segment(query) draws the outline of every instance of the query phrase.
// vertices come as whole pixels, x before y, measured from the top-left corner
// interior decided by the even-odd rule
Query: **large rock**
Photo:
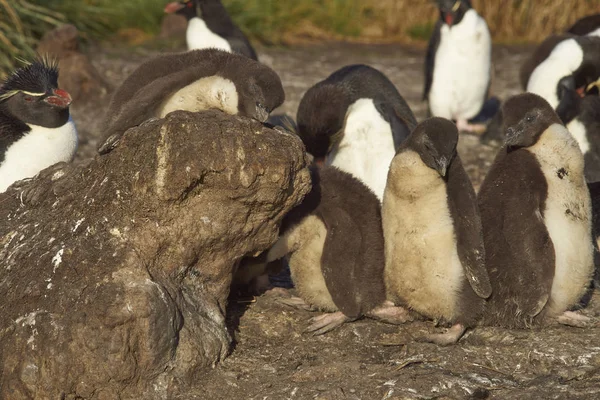
[[[245,255],[256,254],[274,243],[282,216],[301,200],[311,186],[302,143],[293,135],[271,130],[252,120],[229,116],[218,111],[199,113],[176,112],[128,131],[116,149],[85,167],[64,165],[44,170],[34,181],[12,187],[0,197],[0,325],[0,399],[169,399],[186,388],[204,369],[221,359],[229,352],[230,338],[226,330],[224,314],[234,263]]]

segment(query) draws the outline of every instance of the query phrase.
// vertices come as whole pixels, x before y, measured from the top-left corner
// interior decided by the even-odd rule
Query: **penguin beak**
[[[514,127],[508,127],[506,131],[505,144],[508,146],[514,146],[519,144],[521,136],[522,136],[522,130],[513,128]]]
[[[259,121],[263,123],[264,123],[268,120],[270,112],[263,106],[257,103],[256,108],[256,113],[255,118]]]
[[[164,12],[170,14],[175,13],[185,7],[185,5],[178,2],[171,2],[166,5],[164,9]]]
[[[450,161],[447,157],[443,156],[440,157],[435,159],[436,167],[437,172],[443,177],[445,177],[447,172],[447,169]]]
[[[64,108],[68,107],[72,103],[72,99],[69,93],[63,90],[59,89],[54,89],[51,96],[46,97],[43,101],[53,106]]]

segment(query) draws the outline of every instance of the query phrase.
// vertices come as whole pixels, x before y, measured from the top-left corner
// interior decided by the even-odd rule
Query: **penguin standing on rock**
[[[410,108],[391,81],[381,72],[367,65],[350,65],[342,68],[309,89],[302,98],[297,115],[298,134],[306,145],[307,151],[317,159],[321,159],[327,156],[326,163],[349,173],[364,182],[381,200],[385,186],[389,165],[397,149],[416,125],[416,120]]]
[[[186,0],[167,4],[164,10],[167,13],[174,13],[185,16],[188,21],[186,36],[188,50],[198,49],[215,48],[244,55],[254,60],[258,60],[256,53],[249,41],[242,31],[234,24],[220,0]]]
[[[585,326],[590,318],[569,310],[577,304],[588,289],[594,269],[594,249],[592,239],[592,213],[590,195],[584,177],[584,158],[577,143],[548,102],[536,94],[526,93],[511,98],[503,105],[504,125],[506,133],[505,145],[499,152],[479,191],[478,200],[482,221],[486,254],[486,265],[492,286],[492,293],[489,299],[484,322],[488,324],[520,328],[553,320],[568,325]]]
[[[382,207],[382,216],[385,245],[385,280],[387,287],[387,298],[395,304],[406,306],[430,318],[450,323],[452,327],[445,334],[434,334],[427,336],[424,340],[443,345],[457,342],[468,327],[474,326],[483,313],[486,299],[490,294],[491,288],[484,262],[485,256],[481,223],[474,190],[457,153],[458,132],[454,123],[442,118],[431,118],[419,124],[398,151],[391,164]]]
[[[283,103],[285,95],[280,78],[271,68],[244,56],[216,49],[205,49],[158,56],[142,64],[126,79],[113,96],[106,115],[108,120],[105,135],[106,140],[99,150],[102,155],[116,146],[120,138],[125,131],[151,118],[162,118],[172,111],[181,110],[196,112],[209,109],[218,109],[229,114],[250,117],[262,122],[266,122],[271,111]]]
[[[288,256],[292,279],[300,297],[292,297],[281,301],[291,306],[307,309],[316,309],[328,312],[312,319],[308,331],[318,334],[324,333],[348,321],[353,321],[365,315],[392,323],[402,323],[412,319],[404,308],[396,307],[385,300],[384,267],[384,248],[381,218],[380,203],[373,193],[359,180],[334,167],[311,168],[313,188],[300,205],[295,208],[285,217],[280,230],[280,238],[271,249],[263,254],[263,262],[267,263]]]
[[[440,16],[429,43],[425,61],[425,83],[423,100],[428,100],[431,115],[457,121],[457,129],[468,131],[482,131],[484,126],[468,123],[483,111],[491,81],[491,37],[486,21],[472,8],[469,0],[437,0]],[[495,110],[485,110],[486,114],[494,115]]]
[[[70,162],[74,157],[78,143],[77,132],[69,112],[71,97],[67,92],[58,88],[58,64],[40,59],[14,71],[0,87],[0,192],[4,192],[10,185],[16,181],[35,176],[38,172],[59,162]]]

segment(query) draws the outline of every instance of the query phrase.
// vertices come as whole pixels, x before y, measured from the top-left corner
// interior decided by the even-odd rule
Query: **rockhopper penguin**
[[[571,311],[588,289],[594,269],[592,234],[592,214],[590,196],[584,177],[584,158],[578,145],[549,103],[538,95],[526,93],[510,98],[503,106],[505,141],[481,187],[478,198],[482,221],[486,253],[486,263],[492,287],[484,321],[487,324],[521,328],[554,320],[569,325],[584,326],[590,318]]]
[[[486,21],[472,8],[469,0],[437,0],[441,17],[436,24],[427,51],[425,62],[425,83],[423,100],[428,100],[431,115],[456,120],[459,130],[472,131],[484,130],[482,126],[469,124],[469,120],[477,116],[482,110],[487,97],[491,78],[491,37]]]
[[[267,120],[271,111],[283,103],[285,96],[280,78],[273,70],[265,65],[241,55],[215,49],[205,49],[172,54],[161,55],[143,63],[126,79],[113,96],[107,112],[107,125],[104,136],[106,139],[98,151],[102,154],[114,148],[125,131],[153,117],[162,118],[172,111],[181,110],[196,112],[209,109],[218,109],[229,114],[250,117],[262,122]]]
[[[174,13],[182,15],[188,20],[188,25],[186,33],[186,37],[188,50],[211,48],[216,48],[231,52],[239,53],[255,60],[258,59],[255,51],[247,38],[241,30],[234,24],[220,0],[184,0],[184,1],[168,3],[164,10],[167,13]]]
[[[263,262],[267,263],[287,256],[293,282],[300,297],[281,300],[289,305],[307,309],[317,309],[328,313],[313,318],[307,330],[320,335],[346,322],[367,316],[393,323],[404,323],[412,318],[405,309],[391,305],[385,298],[385,287],[383,279],[384,259],[384,248],[381,221],[380,203],[370,189],[351,175],[331,166],[311,167],[313,188],[300,205],[295,208],[285,217],[280,230],[280,238],[271,249],[263,254]]]
[[[432,319],[444,321],[453,325],[446,333],[428,335],[425,340],[444,345],[457,342],[467,328],[475,325],[484,311],[485,299],[490,295],[491,287],[484,264],[485,255],[481,222],[474,190],[456,151],[458,132],[455,124],[446,119],[433,117],[420,123],[398,151],[391,164],[383,201],[382,216],[385,245],[385,278],[388,300],[400,306],[406,306]]]
[[[78,142],[76,129],[69,112],[71,97],[67,92],[58,88],[58,68],[56,63],[43,59],[39,59],[14,71],[0,86],[0,192],[4,192],[10,185],[16,181],[32,177],[42,170],[59,162],[70,162],[75,154]]]
[[[318,159],[327,157],[326,164],[334,166],[351,174],[366,184],[381,200],[385,186],[388,168],[396,150],[416,125],[416,120],[410,108],[391,81],[381,72],[367,65],[348,65],[336,71],[323,81],[317,83],[306,92],[300,103],[297,115],[298,133],[305,144],[308,152]]]

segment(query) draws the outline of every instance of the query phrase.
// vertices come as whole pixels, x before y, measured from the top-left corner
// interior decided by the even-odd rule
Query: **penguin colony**
[[[398,325],[422,317],[447,325],[448,330],[420,338],[441,345],[456,343],[467,330],[481,324],[520,328],[558,323],[585,327],[591,320],[575,309],[593,281],[597,210],[600,193],[600,133],[600,14],[583,18],[565,32],[545,39],[521,68],[521,81],[526,92],[508,99],[501,108],[489,94],[491,74],[491,37],[486,23],[467,0],[437,0],[440,14],[425,57],[423,101],[427,101],[430,117],[419,124],[400,92],[384,74],[369,65],[347,65],[328,76],[305,92],[295,118],[269,115],[284,102],[284,89],[276,72],[260,62],[248,39],[232,21],[220,0],[186,0],[167,4],[164,12],[180,14],[187,19],[187,52],[161,55],[144,63],[129,76],[114,95],[108,109],[100,155],[114,150],[128,129],[176,110],[198,112],[211,108],[278,126],[298,134],[315,161],[311,167],[312,191],[284,218],[277,243],[258,257],[241,260],[237,273],[238,283],[265,276],[269,263],[287,259],[296,292],[280,294],[282,304],[325,312],[311,320],[307,330],[318,335],[365,316]],[[58,88],[57,64],[40,58],[15,71],[0,85],[0,192],[58,162],[71,162],[77,148],[77,133],[69,112],[70,94]],[[460,131],[479,132],[494,114],[501,116],[501,147],[477,195],[456,152]]]

